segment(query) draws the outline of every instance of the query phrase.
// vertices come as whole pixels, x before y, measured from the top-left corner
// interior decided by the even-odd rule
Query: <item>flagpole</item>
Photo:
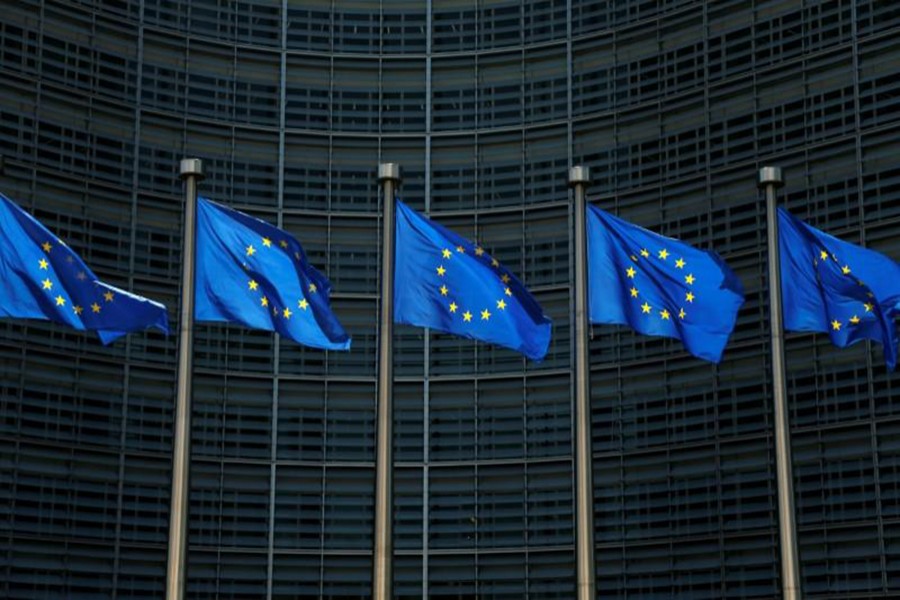
[[[776,201],[776,189],[784,184],[781,167],[762,167],[759,172],[758,186],[766,190],[768,243],[768,275],[770,306],[772,363],[775,418],[775,440],[780,543],[781,549],[782,594],[784,600],[798,600],[802,597],[799,573],[799,564],[795,518],[790,439],[789,431],[784,351],[784,342],[778,221]]]
[[[569,185],[574,188],[575,204],[574,208],[575,240],[575,344],[576,348],[575,371],[575,456],[576,478],[575,485],[576,509],[577,600],[595,600],[595,583],[592,467],[588,340],[586,241],[586,189],[590,181],[589,167],[576,166],[569,169]]]
[[[166,600],[182,600],[185,594],[189,481],[192,363],[192,333],[194,317],[195,224],[196,216],[197,184],[204,177],[201,159],[183,159],[180,164],[180,176],[184,180],[185,202],[184,235],[182,265],[182,278],[177,391],[174,421],[171,504],[170,509]]]
[[[379,352],[376,451],[375,525],[373,567],[373,600],[392,600],[392,389],[392,355],[391,346],[393,330],[394,249],[395,235],[395,191],[401,179],[399,163],[381,163],[378,167],[378,179],[382,186],[383,202],[381,301],[379,323]]]

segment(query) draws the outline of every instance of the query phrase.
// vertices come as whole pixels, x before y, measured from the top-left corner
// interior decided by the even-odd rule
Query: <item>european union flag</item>
[[[836,346],[845,347],[867,338],[883,345],[885,360],[891,370],[895,368],[897,356],[897,338],[893,319],[900,311],[900,265],[881,254],[838,239],[814,228],[796,218],[783,208],[779,208],[779,245],[781,262],[783,318],[786,330],[825,332]]]
[[[550,341],[551,323],[535,300],[519,280],[481,247],[424,217],[397,200],[395,244],[394,321],[438,330],[511,348],[534,360],[541,360],[546,355]]]
[[[126,333],[155,327],[168,334],[167,312],[164,305],[130,293],[98,280],[96,276],[83,262],[79,256],[35,219],[6,197],[0,193],[0,317],[31,318],[51,321],[68,325],[78,330],[95,330],[103,343],[108,344]]]
[[[265,222],[203,198],[198,198],[196,241],[195,316],[196,321],[237,322],[252,328],[275,331],[307,346],[333,350],[346,350],[350,348],[350,339],[331,310],[329,300],[330,282],[310,264],[299,242],[291,235]]]
[[[697,357],[714,362],[720,361],[729,336],[735,325],[738,310],[744,301],[743,287],[740,281],[716,253],[696,249],[677,240],[654,233],[613,216],[589,204],[586,217],[587,229],[589,320],[594,323],[625,324],[643,334],[679,338],[690,353]]]

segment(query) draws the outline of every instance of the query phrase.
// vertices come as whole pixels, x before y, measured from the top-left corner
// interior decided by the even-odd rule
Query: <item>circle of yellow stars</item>
[[[860,324],[871,313],[873,313],[875,306],[873,302],[862,302],[862,311],[857,311],[844,322],[838,319],[832,319],[830,326],[832,331],[841,331],[845,325],[852,327]],[[852,277],[852,270],[848,263],[842,265],[835,253],[830,253],[824,249],[820,249],[818,255],[814,255],[813,260],[814,266],[818,268],[820,261],[826,264],[829,259],[838,266],[842,275]],[[863,281],[856,279],[858,286],[866,286]],[[867,295],[870,299],[875,297],[870,290]]]
[[[280,308],[264,294],[259,299],[261,308],[271,311],[273,319],[282,318],[288,322],[297,312],[288,306]],[[260,239],[258,247],[252,243],[247,244],[245,248],[245,254],[247,258],[252,258],[263,249],[273,248],[273,240],[265,236]],[[310,303],[305,295],[297,300],[297,309],[305,312],[309,310]],[[261,293],[260,283],[252,278],[247,281],[247,291]],[[290,245],[287,240],[283,239],[278,241],[278,247],[288,253]],[[309,282],[307,289],[307,295],[316,294],[318,289],[315,283]],[[301,260],[301,254],[297,251],[292,254],[297,261]],[[248,264],[244,263],[245,269],[249,269]]]
[[[51,262],[42,256],[37,262],[38,281],[42,290],[47,292],[52,303],[61,310],[69,306],[76,317],[80,318],[85,308],[67,297],[64,289],[60,291],[54,291],[55,287],[62,288],[52,277]],[[114,302],[115,293],[108,289],[90,305],[92,314],[101,314],[104,305]],[[48,240],[38,245],[47,257],[51,256],[55,246]],[[75,276],[80,281],[86,281],[88,275],[80,269]],[[74,265],[76,261],[71,254],[66,254],[64,261],[70,265]],[[65,243],[58,238],[54,241],[61,246],[66,247]]]
[[[662,321],[673,321],[674,318],[668,307],[661,307],[657,308],[649,304],[646,300],[642,299],[640,291],[633,281],[629,290],[630,297],[642,302],[639,306],[643,315],[648,315],[652,318],[657,318]],[[684,305],[679,306],[679,310],[673,314],[682,321],[689,315],[684,307],[693,303],[697,297],[689,287],[685,294]],[[646,248],[642,248],[635,254],[631,254],[630,258],[634,264],[638,264],[640,260],[637,255],[645,259],[651,259],[651,252]],[[662,248],[656,252],[656,259],[669,263],[669,259],[672,255],[668,249]],[[686,270],[687,262],[683,257],[679,257],[674,260],[674,268],[682,271]],[[626,279],[634,280],[638,274],[638,270],[630,264],[625,271]],[[697,279],[689,270],[686,275],[680,275],[686,285],[693,286]]]
[[[476,316],[469,310],[460,311],[461,307],[455,300],[449,298],[451,291],[443,281],[437,289],[440,296],[448,299],[447,309],[451,315],[459,314],[464,323],[472,323]],[[491,308],[497,311],[506,311],[509,305],[506,299],[501,297],[495,301],[495,307],[486,307],[478,311],[479,321],[489,322],[492,316],[496,316],[496,312],[492,313]],[[454,253],[450,248],[442,248],[441,253],[442,261],[435,268],[436,277],[443,278],[447,273],[447,268],[443,261],[451,261]],[[511,278],[507,273],[500,273],[498,277],[503,285],[503,295],[510,298],[514,295],[509,285]],[[474,256],[481,258],[485,256],[485,251],[480,245],[475,245],[473,251]],[[493,268],[499,270],[501,266],[497,259],[489,256],[485,258]],[[466,248],[459,244],[455,249],[455,253],[462,254],[466,254]]]

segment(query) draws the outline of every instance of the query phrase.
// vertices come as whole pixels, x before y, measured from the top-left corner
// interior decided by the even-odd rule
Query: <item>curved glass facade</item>
[[[570,599],[575,591],[572,422],[573,317],[569,165],[586,164],[595,178],[588,198],[627,219],[722,254],[743,280],[748,297],[723,363],[717,367],[689,357],[678,343],[595,326],[591,340],[595,548],[598,598],[771,598],[781,596],[768,349],[764,203],[754,185],[758,166],[778,163],[788,178],[780,198],[795,214],[836,235],[900,258],[900,7],[881,0],[580,1],[576,0],[256,0],[24,0],[0,14],[0,146],[5,160],[1,188],[72,245],[104,280],[167,303],[175,324],[180,272],[182,196],[176,168],[182,156],[201,157],[207,174],[201,193],[291,230],[335,287],[334,309],[354,339],[351,353],[325,353],[236,327],[200,324],[196,330],[188,598],[363,598],[370,597],[374,500],[375,380],[380,239],[378,161],[401,163],[403,201],[481,244],[524,279],[555,324],[547,360],[532,364],[510,351],[398,325],[394,341],[394,586],[396,598]],[[160,598],[165,579],[176,336],[134,335],[108,348],[80,333],[38,322],[2,322],[0,332],[0,596],[8,598]],[[834,349],[825,336],[795,335],[786,340],[802,581],[808,598],[884,598],[900,595],[900,380],[885,370],[878,348]]]

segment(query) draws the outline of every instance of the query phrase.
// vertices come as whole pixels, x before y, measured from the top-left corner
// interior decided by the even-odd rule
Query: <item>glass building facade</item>
[[[372,567],[376,360],[380,222],[377,162],[401,163],[403,200],[484,246],[526,282],[555,324],[550,352],[543,363],[530,363],[511,351],[398,325],[394,341],[394,588],[396,599],[570,599],[574,593],[572,208],[566,168],[583,163],[593,171],[589,200],[634,222],[722,254],[745,283],[747,299],[723,362],[717,366],[691,358],[678,343],[605,326],[591,330],[594,534],[598,598],[780,598],[780,574],[765,270],[765,211],[754,179],[763,163],[785,168],[782,203],[817,227],[900,259],[900,5],[889,0],[693,0],[591,2],[575,0],[21,0],[4,6],[0,18],[0,188],[67,241],[104,280],[166,303],[177,326],[183,199],[176,171],[181,157],[202,157],[207,174],[200,193],[277,224],[294,234],[335,287],[333,306],[355,342],[350,353],[323,353],[236,326],[196,326],[188,598],[368,598]],[[0,326],[0,592],[3,598],[161,598],[164,589],[177,335],[137,334],[106,348],[90,336],[41,322],[4,321]],[[886,371],[878,347],[832,348],[826,336],[788,335],[786,354],[802,582],[810,599],[900,597],[900,378]]]

